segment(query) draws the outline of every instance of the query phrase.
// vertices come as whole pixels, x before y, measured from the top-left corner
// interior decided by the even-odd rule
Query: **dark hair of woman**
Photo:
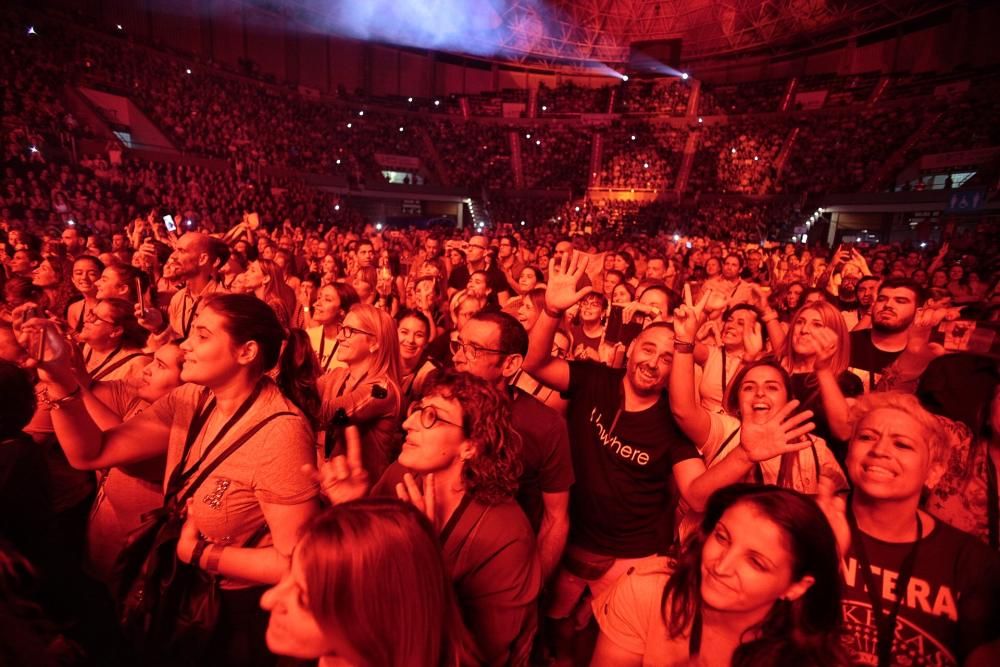
[[[307,333],[303,329],[292,328],[289,333],[285,351],[279,359],[278,366],[277,384],[282,393],[300,408],[315,430],[318,425],[315,417],[319,412],[321,400],[316,383],[321,373],[318,358],[313,350]]]
[[[803,595],[794,601],[778,600],[761,623],[749,631],[753,636],[742,642],[733,653],[732,667],[763,667],[777,664],[807,666],[837,666],[849,664],[840,636],[841,614],[841,584],[837,545],[833,532],[822,511],[808,496],[789,489],[753,484],[734,484],[717,491],[709,498],[700,527],[689,536],[674,564],[673,573],[665,587],[661,599],[661,610],[671,638],[682,637],[690,627],[701,606],[701,566],[703,548],[724,513],[739,502],[749,504],[783,530],[792,560],[792,580],[797,581],[808,575],[814,577],[814,582]]]
[[[204,308],[213,310],[225,320],[223,328],[238,346],[251,341],[255,342],[259,349],[257,369],[261,375],[271,370],[284,358],[294,359],[301,358],[312,352],[307,337],[297,336],[287,338],[287,343],[282,350],[282,344],[286,339],[286,333],[273,309],[255,296],[248,294],[223,294],[217,293],[205,297]],[[314,419],[315,412],[309,414],[310,406],[318,405],[318,396],[315,383],[306,378],[294,379],[299,369],[290,362],[283,364],[276,380],[288,399],[307,415],[308,419]]]
[[[778,360],[771,356],[768,356],[742,365],[728,385],[723,400],[723,407],[728,415],[743,419],[740,411],[739,388],[748,373],[755,368],[765,366],[775,369],[782,379],[787,398],[790,400],[794,397],[790,374],[782,366]]]
[[[511,414],[507,397],[496,387],[475,376],[450,369],[443,369],[430,377],[424,387],[424,396],[435,395],[458,402],[462,409],[462,427],[466,437],[476,445],[476,454],[466,462],[461,473],[466,491],[477,500],[487,504],[494,504],[514,496],[518,488],[518,479],[522,471],[521,452],[521,439],[511,424]]]
[[[142,349],[146,344],[148,332],[140,326],[135,318],[134,312],[135,306],[126,300],[117,298],[108,298],[101,301],[108,306],[114,325],[122,328],[122,334],[120,339],[124,348],[129,349]]]

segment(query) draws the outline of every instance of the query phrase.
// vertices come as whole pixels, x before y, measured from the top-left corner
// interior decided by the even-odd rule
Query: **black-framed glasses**
[[[457,354],[460,348],[466,357],[471,360],[478,359],[481,353],[491,353],[501,355],[506,355],[507,351],[486,348],[470,343],[463,343],[457,340],[450,340],[450,349],[453,354]]]
[[[480,249],[484,251],[488,249],[487,247],[479,244],[473,244],[469,243],[467,247]]]
[[[408,417],[419,411],[420,415],[419,418],[422,429],[431,429],[439,422],[454,426],[464,430],[464,426],[443,418],[438,414],[438,410],[435,406],[428,404],[424,404],[421,402],[415,402],[410,404],[407,411]]]
[[[116,326],[115,322],[101,317],[96,314],[94,310],[89,310],[84,315],[84,321],[91,323],[102,322],[111,326]]]
[[[374,337],[373,333],[360,329],[341,324],[338,328],[338,337],[344,340],[348,339],[355,334],[362,334]]]

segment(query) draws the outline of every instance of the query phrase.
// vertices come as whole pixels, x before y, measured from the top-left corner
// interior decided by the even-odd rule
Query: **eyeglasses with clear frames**
[[[454,426],[464,430],[462,425],[440,417],[436,407],[428,404],[426,405],[421,402],[415,402],[410,404],[407,411],[408,417],[419,411],[420,415],[419,418],[422,428],[427,429],[431,429],[439,422]]]

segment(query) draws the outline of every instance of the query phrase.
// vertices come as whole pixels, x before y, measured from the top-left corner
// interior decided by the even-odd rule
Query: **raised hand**
[[[404,473],[403,482],[396,484],[396,492],[399,499],[412,505],[427,517],[437,531],[441,529],[436,517],[436,494],[434,473],[429,473],[424,477],[423,490],[422,492],[412,474]]]
[[[795,452],[810,446],[810,441],[803,437],[815,428],[815,424],[809,421],[814,416],[812,411],[808,410],[796,414],[792,414],[801,404],[794,398],[763,423],[754,423],[748,415],[744,415],[741,430],[741,445],[753,462],[765,461],[790,452]]]
[[[586,255],[574,251],[564,253],[559,261],[554,258],[550,260],[548,280],[546,287],[546,304],[548,308],[559,311],[564,311],[594,290],[591,286],[586,286],[578,290],[576,286],[583,275],[589,260]]]
[[[159,309],[154,307],[144,308],[137,303],[135,307],[134,313],[137,323],[143,328],[151,332],[155,332],[161,330],[164,322],[164,317],[162,313]]]
[[[319,484],[323,492],[332,504],[338,504],[363,497],[368,492],[369,482],[367,471],[363,468],[361,449],[361,438],[357,426],[348,426],[344,428],[347,456],[338,456],[322,463],[318,469],[308,464],[302,467],[304,471],[310,473]]]
[[[683,290],[684,303],[674,310],[674,329],[676,339],[685,342],[694,342],[704,315],[705,306],[708,300],[708,292],[703,293],[697,304],[693,303],[690,284],[685,283]]]
[[[840,342],[836,333],[830,328],[824,326],[814,328],[810,330],[810,335],[813,339],[815,349],[814,366],[814,370],[822,370],[830,367],[833,358],[839,348]]]
[[[744,329],[742,334],[743,346],[744,350],[743,357],[743,362],[750,362],[756,360],[761,354],[763,350],[763,346],[762,327],[760,322],[751,322],[748,317],[744,322]]]

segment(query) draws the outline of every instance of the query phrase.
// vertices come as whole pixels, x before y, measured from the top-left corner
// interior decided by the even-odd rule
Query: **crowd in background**
[[[701,109],[734,116],[726,122],[676,126],[691,99],[682,83],[585,90],[565,85],[538,91],[545,113],[657,112],[664,122],[524,124],[465,118],[460,102],[318,100],[242,76],[196,67],[121,38],[72,39],[55,23],[31,35],[7,20],[0,223],[0,663],[41,665],[194,664],[273,665],[285,660],[337,665],[711,665],[994,664],[1000,659],[1000,534],[997,466],[1000,461],[1000,246],[994,230],[970,223],[923,242],[800,243],[787,232],[804,218],[798,198],[607,201],[574,198],[591,179],[605,188],[664,191],[675,187],[690,131],[699,133],[690,179],[692,192],[755,195],[856,190],[935,113],[945,114],[916,145],[936,150],[962,140],[959,120],[992,108],[996,98],[971,96],[954,110],[894,104],[859,111],[875,81],[803,81],[804,89],[828,84],[846,108],[826,117],[774,114],[788,82],[705,90]],[[488,192],[490,227],[374,225],[351,199],[309,186],[295,172],[341,174],[356,190],[378,174],[377,152],[424,157],[450,184]],[[113,141],[102,151],[73,152],[96,132],[68,111],[62,85],[101,85],[128,94],[186,154],[152,160]],[[522,91],[471,98],[472,115],[527,101]],[[509,195],[516,145],[527,188],[561,190],[551,197]],[[980,122],[968,139],[978,146],[993,136]],[[604,144],[600,163],[591,160],[595,132]],[[793,133],[797,148],[779,160]]]

